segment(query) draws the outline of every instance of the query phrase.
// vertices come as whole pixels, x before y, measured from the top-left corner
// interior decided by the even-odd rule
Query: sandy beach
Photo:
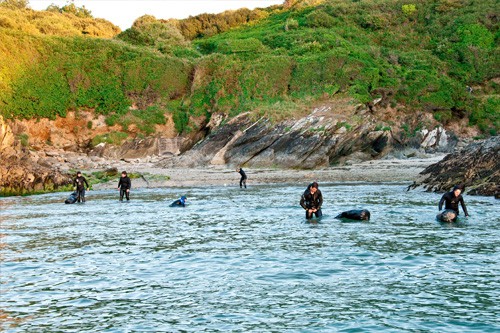
[[[301,183],[305,184],[315,181],[326,183],[337,182],[365,182],[369,183],[386,182],[395,182],[411,184],[426,167],[441,160],[446,155],[435,155],[425,158],[386,159],[362,162],[350,165],[313,170],[299,170],[264,168],[244,168],[248,177],[247,186],[266,184],[293,183]],[[118,161],[113,166],[120,171],[125,170],[130,173],[138,173],[144,176],[133,180],[133,188],[162,187],[215,186],[233,186],[238,185],[240,176],[234,169],[227,166],[212,166],[200,168],[190,168],[186,169],[178,168],[173,169],[155,167],[153,163],[141,161]],[[115,182],[94,185],[94,189],[104,189],[116,187]]]

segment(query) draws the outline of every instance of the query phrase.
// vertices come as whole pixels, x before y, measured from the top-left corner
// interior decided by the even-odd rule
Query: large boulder
[[[448,191],[456,184],[464,184],[467,190],[467,194],[493,196],[499,199],[500,193],[500,160],[499,156],[500,144],[500,137],[495,136],[486,140],[472,143],[459,151],[448,155],[438,163],[431,165],[421,172],[419,177],[410,188],[414,188],[422,186],[428,191],[443,192]]]

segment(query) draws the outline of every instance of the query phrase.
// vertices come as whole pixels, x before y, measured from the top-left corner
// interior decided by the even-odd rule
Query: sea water
[[[440,195],[416,190],[407,192],[404,184],[319,184],[324,197],[323,218],[307,222],[298,201],[307,184],[252,186],[246,190],[236,186],[131,190],[131,202],[118,202],[119,191],[88,191],[86,204],[64,205],[67,194],[61,193],[0,199],[0,330],[7,332],[425,332],[500,332],[500,241],[498,201],[493,198],[465,196],[470,215],[466,220],[462,213],[457,223],[440,223],[435,220]],[[334,217],[345,209],[370,209],[371,221],[340,221]],[[171,208],[168,204],[182,195],[189,197],[186,208]]]

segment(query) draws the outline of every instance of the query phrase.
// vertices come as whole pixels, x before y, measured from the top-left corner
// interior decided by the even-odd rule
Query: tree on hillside
[[[91,18],[93,17],[90,10],[86,9],[85,6],[79,7],[77,7],[74,3],[74,1],[70,1],[65,5],[61,7],[58,7],[58,6],[54,4],[50,5],[47,9],[47,11],[51,11],[63,13],[69,13],[73,14],[78,17],[87,17]],[[23,1],[21,0],[10,0],[13,1]]]
[[[120,39],[135,45],[141,45],[153,47],[163,53],[170,53],[175,46],[185,46],[188,44],[181,32],[171,22],[162,22],[158,20],[153,16],[149,15],[144,15],[136,20],[133,24],[133,26],[117,36]]]
[[[27,8],[29,4],[29,0],[0,0],[0,6],[9,8],[14,9],[23,9]]]
[[[311,6],[316,6],[326,1],[324,0],[285,0],[283,4],[284,8],[288,9],[291,8],[299,8]]]
[[[217,14],[208,14],[206,13],[195,16],[190,16],[189,18],[177,21],[175,23],[183,35],[185,37],[190,40],[200,37],[212,36],[219,33],[227,31],[232,28],[267,17],[268,13],[265,11],[258,9],[250,10],[246,8],[242,8],[237,10],[232,10]]]

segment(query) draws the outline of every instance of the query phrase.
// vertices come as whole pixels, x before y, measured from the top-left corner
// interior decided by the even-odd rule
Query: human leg
[[[123,201],[123,197],[125,192],[123,189],[120,189],[120,201]]]

